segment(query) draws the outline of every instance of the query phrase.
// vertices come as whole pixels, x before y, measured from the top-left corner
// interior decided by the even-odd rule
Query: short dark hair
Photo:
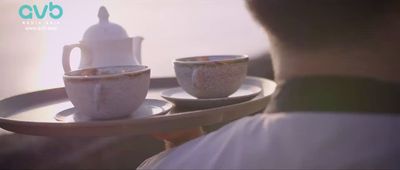
[[[316,48],[324,46],[336,45],[340,43],[354,43],[368,40],[383,20],[388,10],[396,0],[247,0],[250,9],[254,15],[266,29],[270,33],[286,44],[292,46],[297,46],[301,48]]]

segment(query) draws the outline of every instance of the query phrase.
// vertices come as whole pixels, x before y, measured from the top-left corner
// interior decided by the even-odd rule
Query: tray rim
[[[52,127],[60,128],[64,127],[73,130],[81,128],[95,128],[101,126],[102,128],[111,127],[115,127],[117,123],[122,123],[126,126],[133,126],[163,121],[171,121],[188,118],[195,118],[202,119],[200,118],[208,115],[208,119],[218,119],[216,123],[223,121],[219,119],[224,119],[224,112],[227,110],[235,110],[235,108],[239,109],[246,105],[263,105],[265,106],[276,87],[276,83],[269,79],[258,77],[249,76],[245,79],[268,82],[269,84],[274,85],[273,89],[266,96],[264,93],[265,88],[262,88],[262,92],[251,100],[235,104],[205,109],[200,110],[188,111],[162,115],[146,118],[137,119],[133,121],[128,119],[129,120],[113,120],[97,122],[72,122],[68,123],[52,122],[37,122],[16,120],[8,119],[0,115],[0,127],[7,130],[18,133],[38,135],[45,136],[58,136],[56,135],[45,135],[37,134],[30,132],[25,133],[20,131],[15,131],[14,127],[23,126],[27,127],[44,128],[54,128]],[[63,87],[54,88],[46,89],[24,93],[9,97],[0,100],[0,104],[3,104],[6,100],[10,100],[19,97],[28,96],[30,95],[43,93],[51,91],[59,91],[65,88]],[[152,78],[152,80],[161,80],[177,79],[174,77],[166,77],[162,78]],[[214,122],[210,121],[203,125],[207,125],[214,124]],[[241,117],[252,113],[241,113]],[[95,136],[111,136],[109,135],[92,135]],[[263,96],[259,97],[261,93]],[[60,102],[64,100],[59,99]],[[69,99],[65,98],[64,101]],[[168,101],[164,99],[167,103]],[[252,110],[256,110],[257,108]],[[6,128],[3,126],[7,126]],[[221,112],[218,114],[216,113]]]

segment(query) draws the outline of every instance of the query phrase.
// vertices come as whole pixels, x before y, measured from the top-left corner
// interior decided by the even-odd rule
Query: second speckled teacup
[[[174,62],[175,73],[179,84],[186,92],[195,97],[200,98],[220,98],[227,97],[235,92],[241,85],[247,75],[248,59],[247,55],[214,55],[212,56],[203,56],[191,57],[176,59]]]

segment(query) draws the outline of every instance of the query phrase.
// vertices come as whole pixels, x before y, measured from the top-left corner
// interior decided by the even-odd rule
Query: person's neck
[[[278,83],[292,78],[308,76],[349,76],[373,78],[379,80],[395,82],[400,82],[400,75],[399,77],[400,69],[398,56],[384,51],[381,53],[372,52],[368,49],[358,50],[347,50],[338,48],[326,50],[310,50],[304,51],[285,48],[274,48],[272,52],[274,70],[275,74],[275,79]]]

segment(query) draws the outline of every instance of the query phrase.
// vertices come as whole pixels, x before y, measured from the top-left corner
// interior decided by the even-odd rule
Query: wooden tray
[[[262,92],[253,99],[245,102],[213,108],[198,110],[194,110],[186,106],[184,110],[177,107],[167,114],[144,118],[127,120],[125,119],[105,121],[76,122],[70,123],[65,123],[54,120],[54,116],[59,112],[72,106],[67,97],[64,87],[33,92],[10,97],[0,101],[0,127],[13,132],[32,135],[49,136],[102,136],[125,135],[137,135],[183,128],[187,128],[214,124],[239,118],[256,112],[264,109],[269,100],[269,97],[275,89],[276,85],[273,81],[267,79],[254,77],[247,77],[245,83],[258,86],[262,88]],[[160,92],[166,89],[179,86],[175,78],[155,78],[151,80],[150,89],[146,98],[157,99],[161,99]]]

